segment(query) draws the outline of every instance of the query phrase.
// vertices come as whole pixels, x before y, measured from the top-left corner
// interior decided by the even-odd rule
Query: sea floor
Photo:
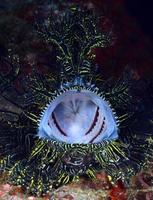
[[[131,179],[130,185],[128,188],[124,186],[122,180],[118,180],[117,182],[113,184],[109,179],[107,175],[103,172],[96,174],[96,180],[92,181],[88,179],[81,178],[78,182],[68,184],[64,186],[62,186],[55,190],[51,193],[42,197],[35,197],[26,193],[21,187],[19,187],[13,186],[7,183],[6,184],[5,175],[1,176],[0,193],[0,200],[153,200],[153,170],[151,166],[147,171],[142,171]]]

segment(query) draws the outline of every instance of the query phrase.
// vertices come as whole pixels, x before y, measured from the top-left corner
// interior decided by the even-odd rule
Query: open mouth
[[[44,112],[42,117],[40,121],[38,135],[40,137],[51,139],[67,143],[73,143],[85,144],[96,143],[100,142],[104,140],[115,139],[118,137],[118,130],[114,115],[110,107],[106,101],[96,94],[86,89],[84,90],[78,91],[74,89],[73,90],[69,90],[57,97],[49,104],[47,108]]]

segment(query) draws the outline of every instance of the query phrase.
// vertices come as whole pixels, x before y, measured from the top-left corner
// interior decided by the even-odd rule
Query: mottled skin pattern
[[[137,107],[133,104],[132,87],[132,83],[127,80],[125,75],[115,82],[102,80],[95,71],[95,66],[92,61],[91,49],[95,47],[105,47],[111,44],[111,33],[101,33],[96,29],[95,22],[95,16],[88,12],[75,9],[72,9],[67,15],[63,17],[57,22],[51,21],[52,27],[38,27],[39,32],[47,42],[53,43],[57,48],[57,70],[55,74],[41,75],[34,71],[24,82],[27,89],[24,95],[18,95],[16,91],[11,85],[11,80],[9,77],[1,76],[1,90],[3,98],[21,108],[19,113],[1,111],[0,154],[0,171],[8,171],[11,183],[23,186],[28,192],[39,196],[53,190],[51,189],[77,179],[81,176],[87,176],[95,180],[95,172],[105,170],[111,176],[113,181],[121,178],[127,183],[132,175],[136,173],[145,165],[151,154],[152,142],[152,125],[151,121],[152,113],[148,116],[142,112],[144,105],[142,100]],[[118,125],[118,137],[99,141],[98,143],[89,143],[85,144],[79,143],[69,143],[43,136],[47,133],[38,134],[42,117],[48,107],[58,97],[65,92],[72,89],[77,88],[79,92],[90,87],[93,94],[99,95],[101,98],[106,100],[117,118],[116,122]],[[14,70],[13,79],[18,75],[18,70]],[[11,69],[18,69],[14,62]],[[60,31],[64,31],[62,39]]]

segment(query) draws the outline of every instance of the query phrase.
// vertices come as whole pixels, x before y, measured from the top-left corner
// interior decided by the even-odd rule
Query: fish
[[[0,172],[8,172],[9,176],[9,182],[14,185],[19,185],[26,189],[27,192],[37,196],[49,193],[55,188],[76,180],[80,177],[86,176],[94,180],[96,179],[96,173],[100,171],[105,171],[114,182],[121,178],[127,184],[129,184],[130,178],[142,169],[151,157],[153,140],[152,125],[150,115],[146,117],[141,110],[144,104],[138,101],[136,106],[133,102],[134,96],[132,92],[132,81],[127,80],[124,75],[118,80],[105,80],[102,75],[101,69],[98,68],[94,61],[95,56],[93,49],[98,48],[108,48],[112,45],[115,38],[112,31],[101,30],[98,25],[98,18],[93,11],[76,7],[67,10],[67,12],[55,18],[51,16],[48,23],[40,22],[36,22],[36,31],[42,40],[49,44],[53,45],[55,50],[56,64],[55,69],[49,74],[41,74],[34,70],[32,74],[25,78],[25,93],[18,95],[16,90],[12,86],[11,81],[17,79],[20,71],[19,61],[16,57],[11,62],[11,70],[8,76],[2,75],[0,77],[1,91],[2,97],[5,101],[10,102],[15,109],[11,110],[1,109],[0,114],[1,125],[0,130]]]

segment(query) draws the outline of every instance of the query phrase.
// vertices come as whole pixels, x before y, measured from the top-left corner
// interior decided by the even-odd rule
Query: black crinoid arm
[[[29,192],[39,196],[48,193],[53,189],[61,185],[77,179],[81,176],[88,176],[94,179],[95,173],[101,170],[106,171],[109,176],[115,181],[120,178],[128,184],[130,177],[139,171],[147,162],[151,155],[152,144],[153,140],[152,134],[152,108],[145,109],[146,104],[143,98],[140,101],[135,98],[135,93],[133,89],[133,82],[127,78],[126,73],[117,81],[106,81],[102,78],[93,61],[94,56],[92,49],[96,47],[109,47],[114,39],[112,31],[108,32],[98,29],[97,17],[90,11],[77,8],[71,8],[64,14],[59,15],[56,21],[53,15],[46,23],[41,22],[37,24],[37,30],[39,34],[48,44],[52,44],[55,48],[56,62],[56,66],[53,74],[40,74],[34,70],[32,74],[25,80],[27,82],[25,92],[19,95],[12,85],[12,77],[17,78],[19,71],[19,66],[15,63],[10,64],[13,75],[9,76],[5,74],[0,75],[1,93],[1,99],[7,103],[11,104],[11,109],[1,108],[0,113],[1,126],[0,131],[0,172],[8,171],[9,177],[9,182],[16,185],[21,185]]]

